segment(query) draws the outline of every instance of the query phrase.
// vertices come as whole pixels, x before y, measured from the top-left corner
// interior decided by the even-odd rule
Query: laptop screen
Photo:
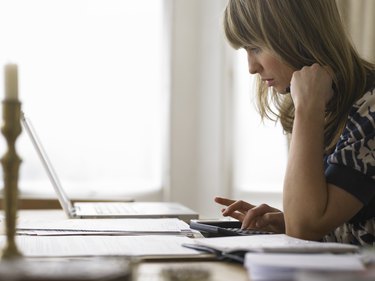
[[[65,212],[70,216],[73,209],[71,202],[67,195],[63,189],[55,171],[37,135],[32,125],[30,119],[26,118],[23,112],[21,112],[21,122],[31,140],[32,143],[37,153],[40,158],[43,165],[50,179],[57,194],[60,203]]]

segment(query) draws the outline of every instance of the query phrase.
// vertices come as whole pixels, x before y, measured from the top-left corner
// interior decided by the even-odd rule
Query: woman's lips
[[[274,86],[275,82],[274,84],[274,79],[263,79],[263,81],[265,81],[267,83],[268,87]]]

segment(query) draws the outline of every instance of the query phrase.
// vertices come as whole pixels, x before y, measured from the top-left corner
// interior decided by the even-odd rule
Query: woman
[[[244,48],[248,56],[249,73],[259,75],[259,84],[257,96],[258,106],[261,117],[280,121],[285,132],[291,135],[288,161],[283,188],[283,212],[264,204],[255,206],[241,200],[237,201],[219,197],[215,198],[215,202],[227,206],[222,210],[223,216],[230,216],[242,221],[242,228],[255,228],[283,233],[303,239],[333,241],[363,245],[374,245],[375,237],[375,66],[361,58],[354,49],[345,31],[339,15],[335,0],[229,0],[224,16],[224,26],[227,39],[234,48]]]

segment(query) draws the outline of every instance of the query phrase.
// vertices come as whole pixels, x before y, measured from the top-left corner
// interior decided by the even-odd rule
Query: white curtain
[[[365,58],[371,61],[371,62],[375,62],[375,34],[374,30],[375,24],[375,0],[337,0],[338,5],[344,21],[356,47],[359,53]]]

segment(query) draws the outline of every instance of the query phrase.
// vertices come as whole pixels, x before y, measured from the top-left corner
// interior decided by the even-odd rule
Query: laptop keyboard
[[[95,203],[94,206],[96,213],[101,215],[104,214],[110,214],[108,215],[115,214],[126,214],[128,213],[135,214],[137,213],[136,209],[129,205],[130,204],[116,203],[112,202],[110,203]]]

